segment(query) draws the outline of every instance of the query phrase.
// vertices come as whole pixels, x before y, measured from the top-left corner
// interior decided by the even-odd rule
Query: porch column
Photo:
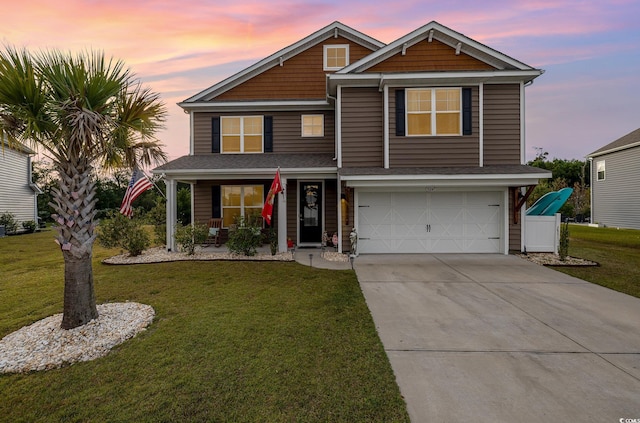
[[[176,251],[175,239],[174,238],[175,227],[177,220],[177,184],[175,180],[171,179],[165,179],[166,189],[166,251]]]
[[[287,190],[287,179],[281,175],[280,178],[282,187],[285,188],[277,195],[278,205],[278,252],[287,252],[287,204],[286,200]]]

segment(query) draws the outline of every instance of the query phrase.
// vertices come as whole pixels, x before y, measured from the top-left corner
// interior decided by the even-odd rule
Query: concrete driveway
[[[435,255],[364,255],[355,259],[354,268],[413,422],[618,422],[622,419],[640,419],[640,300],[554,271],[514,256],[439,254]]]

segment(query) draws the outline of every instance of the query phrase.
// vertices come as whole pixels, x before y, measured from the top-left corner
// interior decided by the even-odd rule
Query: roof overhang
[[[256,112],[265,111],[267,112],[276,111],[332,110],[333,106],[326,100],[276,100],[272,101],[267,100],[263,101],[223,101],[211,102],[207,101],[199,102],[182,102],[177,104],[186,111],[211,112],[245,112],[249,109]]]
[[[333,74],[328,76],[327,89],[330,95],[336,95],[337,86],[353,86],[368,87],[377,86],[381,91],[384,86],[392,87],[451,86],[490,84],[519,83],[528,83],[542,74],[542,70],[532,69],[534,70],[507,70],[485,71],[420,72],[408,73],[376,73],[354,74]]]
[[[242,169],[190,169],[160,170],[154,169],[152,173],[160,176],[165,179],[176,180],[183,182],[193,183],[199,180],[227,180],[250,179],[273,179],[278,167],[272,168]],[[337,179],[337,168],[323,168],[280,168],[280,172],[281,178],[304,179]]]
[[[636,142],[636,143],[627,144],[622,146],[617,147],[595,152],[588,155],[587,158],[593,158],[612,153],[640,146],[640,142]]]
[[[457,187],[517,187],[537,185],[540,179],[552,178],[552,172],[523,165],[514,166],[505,166],[462,168],[409,168],[405,170],[400,168],[390,169],[383,169],[365,168],[361,170],[356,168],[342,169],[340,173],[340,180],[345,182],[349,187],[366,187],[389,188],[408,187],[412,188]]]

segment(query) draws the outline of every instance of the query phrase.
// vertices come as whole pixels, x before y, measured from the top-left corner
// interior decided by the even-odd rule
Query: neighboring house
[[[637,184],[640,179],[640,128],[604,146],[588,155],[591,166],[591,222],[606,226],[627,228],[640,229],[640,191]]]
[[[191,120],[190,153],[153,170],[167,181],[168,249],[176,249],[172,235],[176,218],[176,182],[192,183],[194,221],[207,222],[210,217],[223,218],[226,229],[237,215],[259,213],[277,168],[286,191],[278,196],[273,224],[277,228],[280,251],[286,251],[288,238],[299,246],[319,246],[324,232],[338,235],[340,251],[350,251],[349,233],[355,228],[358,235],[358,253],[480,252],[501,253],[523,249],[523,201],[540,179],[551,177],[550,172],[524,165],[524,88],[542,72],[433,21],[387,45],[336,21],[326,27],[180,103]]]
[[[19,224],[18,230],[22,230],[21,222],[30,221],[38,222],[37,203],[37,195],[42,192],[32,181],[32,173],[31,156],[36,153],[23,145],[13,145],[9,147],[8,141],[4,141],[0,153],[0,214],[7,212],[12,213]]]

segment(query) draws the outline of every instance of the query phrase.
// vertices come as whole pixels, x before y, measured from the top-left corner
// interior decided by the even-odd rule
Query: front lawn
[[[102,265],[99,260],[119,252],[104,250],[96,245],[94,252],[94,274],[98,303],[132,301],[151,305],[156,311],[155,321],[145,332],[117,347],[104,358],[45,372],[0,375],[0,420],[15,422],[195,422],[216,421],[313,422],[317,421],[372,422],[409,421],[405,405],[353,272],[316,269],[293,263],[264,262],[182,262],[126,266]],[[0,239],[0,337],[62,310],[63,262],[50,231]]]
[[[596,228],[583,225],[570,225],[569,229],[570,235],[569,256],[578,257],[598,262],[601,267],[554,267],[559,271],[640,298],[640,231],[628,229],[602,228]]]

